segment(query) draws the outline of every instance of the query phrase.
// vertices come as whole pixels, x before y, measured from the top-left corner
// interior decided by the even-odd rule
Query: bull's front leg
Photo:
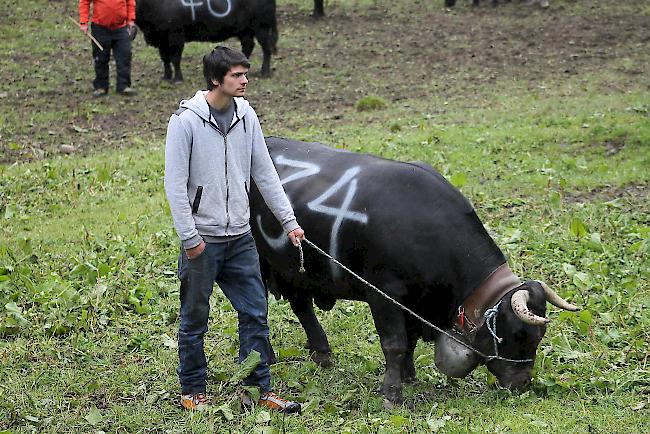
[[[381,392],[390,403],[397,404],[402,403],[402,384],[403,368],[407,365],[408,341],[405,322],[404,312],[398,307],[377,294],[369,294],[368,299],[376,328],[380,338],[381,347],[385,357],[386,365],[384,379]]]
[[[260,26],[255,32],[255,36],[257,39],[262,49],[263,53],[263,59],[261,71],[261,77],[271,77],[271,68],[270,63],[271,55],[273,51],[275,43],[274,36],[274,29],[264,26]]]
[[[417,381],[416,375],[416,371],[414,363],[414,352],[419,336],[416,330],[407,329],[407,350],[403,362],[402,361],[401,374],[402,382],[410,384]]]
[[[332,365],[331,356],[331,349],[325,332],[319,322],[314,312],[312,298],[303,294],[301,295],[296,293],[296,295],[287,297],[293,311],[299,320],[307,336],[307,347],[309,348],[310,356],[314,362],[323,367],[329,367]]]

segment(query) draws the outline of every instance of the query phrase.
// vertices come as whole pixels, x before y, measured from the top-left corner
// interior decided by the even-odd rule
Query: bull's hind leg
[[[160,57],[163,63],[164,69],[163,80],[171,81],[172,77],[172,72],[170,56],[168,45],[166,39],[159,47],[159,51]]]
[[[182,55],[184,47],[185,40],[184,35],[181,30],[181,32],[170,33],[168,37],[169,54],[170,60],[174,67],[175,73],[174,78],[174,82],[183,82],[183,77],[180,64],[181,64]]]
[[[311,297],[299,294],[293,297],[288,297],[292,309],[299,320],[307,336],[307,345],[309,349],[312,360],[321,366],[328,367],[332,366],[331,355],[331,349],[326,335],[315,314]]]
[[[311,358],[318,364],[324,367],[331,367],[331,351],[327,337],[316,316],[314,311],[312,298],[306,294],[304,288],[295,288],[277,273],[273,271],[268,262],[262,257],[260,261],[260,267],[262,278],[266,285],[268,290],[277,295],[282,294],[289,302],[294,313],[299,320],[307,336],[307,347],[309,348]]]
[[[261,71],[261,77],[270,77],[271,73],[270,61],[272,52],[274,47],[273,33],[271,27],[261,26],[255,31],[255,35],[262,49],[263,53],[263,61]]]
[[[246,32],[248,33],[243,33],[239,35],[239,37],[242,49],[242,52],[249,60],[254,48],[254,33],[250,32]]]

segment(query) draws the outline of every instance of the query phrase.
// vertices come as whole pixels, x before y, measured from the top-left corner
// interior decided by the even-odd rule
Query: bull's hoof
[[[172,81],[172,79],[171,75],[167,76],[168,75],[163,75],[162,78],[162,80],[170,82]]]
[[[269,69],[268,71],[262,70],[260,73],[260,77],[263,78],[270,78],[272,75],[271,71]]]
[[[406,383],[411,384],[415,383],[417,381],[415,365],[411,362],[407,362],[401,369],[401,375],[402,383]]]
[[[418,382],[416,375],[407,375],[409,376],[405,376],[402,380],[403,383],[410,384],[414,384]]]
[[[399,405],[403,403],[402,392],[401,387],[393,386],[384,386],[380,390],[385,399],[384,402],[384,406],[386,406],[386,400],[392,405]]]
[[[329,352],[315,351],[310,351],[310,356],[312,360],[320,366],[324,368],[330,368],[333,364],[331,359],[331,355]]]

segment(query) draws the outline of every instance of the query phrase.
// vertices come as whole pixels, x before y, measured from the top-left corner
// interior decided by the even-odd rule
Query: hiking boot
[[[258,405],[287,414],[291,414],[295,413],[300,414],[301,412],[301,405],[296,402],[286,400],[280,397],[271,391],[266,393],[262,394],[258,402]]]
[[[266,392],[260,396],[257,405],[286,414],[301,413],[301,405],[295,402],[286,400],[271,392]],[[251,409],[253,403],[249,394],[245,391],[241,391],[240,395],[244,408]]]
[[[117,92],[121,95],[128,96],[135,96],[138,94],[136,90],[130,87],[127,87]]]
[[[187,410],[196,410],[200,411],[208,407],[209,403],[205,393],[197,393],[193,394],[182,394],[180,401],[182,407]]]
[[[108,89],[106,88],[98,88],[93,90],[92,95],[94,98],[98,98],[104,96],[108,94]]]

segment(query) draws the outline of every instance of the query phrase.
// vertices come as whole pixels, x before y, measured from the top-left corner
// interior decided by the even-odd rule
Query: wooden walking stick
[[[96,44],[98,48],[102,51],[104,50],[102,46],[90,33],[86,32],[85,31],[85,35],[89,37],[92,41],[92,42]],[[76,20],[69,16],[66,16],[73,22],[74,22],[77,27],[79,24]]]

